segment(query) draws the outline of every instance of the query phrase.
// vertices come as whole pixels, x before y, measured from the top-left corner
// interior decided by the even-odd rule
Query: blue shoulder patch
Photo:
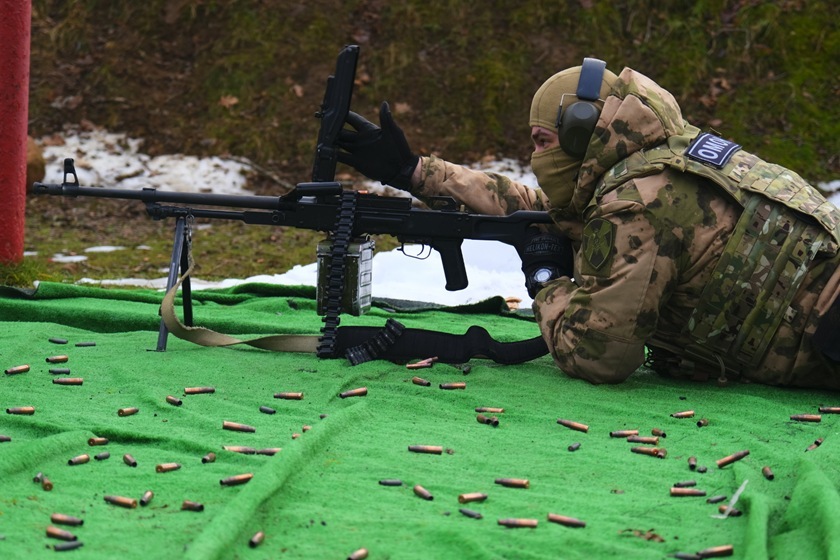
[[[733,154],[742,147],[738,144],[725,140],[709,133],[701,133],[692,143],[686,152],[687,156],[695,160],[713,165],[718,168],[723,168]]]

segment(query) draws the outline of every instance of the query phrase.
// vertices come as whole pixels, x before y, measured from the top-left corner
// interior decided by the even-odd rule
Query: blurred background
[[[764,158],[792,168],[816,185],[840,178],[840,3],[830,0],[673,0],[669,1],[443,0],[146,0],[33,0],[30,102],[30,134],[40,145],[60,146],[66,133],[98,129],[142,140],[142,151],[148,155],[179,154],[240,158],[249,162],[248,189],[256,194],[280,194],[297,182],[308,180],[319,121],[313,117],[323,98],[325,81],[342,46],[351,43],[361,45],[353,110],[374,119],[381,100],[388,100],[414,151],[464,163],[509,159],[526,164],[530,151],[528,111],[532,94],[548,76],[589,56],[601,57],[616,74],[627,65],[647,75],[674,93],[690,123],[730,138]],[[29,269],[5,282],[26,284],[33,278],[67,281],[85,276],[159,275],[171,251],[171,224],[151,222],[139,204],[29,197],[26,238]],[[226,224],[203,229],[195,243],[205,278],[282,271],[297,263],[312,262],[318,233]],[[147,250],[128,256],[103,255],[80,263],[54,263],[50,256],[57,252],[77,253],[90,244],[142,244]],[[338,166],[341,180],[358,180],[346,167]],[[383,240],[379,248],[393,247],[393,241]]]

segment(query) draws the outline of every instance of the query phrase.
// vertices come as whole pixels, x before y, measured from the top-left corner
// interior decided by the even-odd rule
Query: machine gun
[[[458,211],[454,200],[444,197],[437,200],[433,210],[414,208],[410,198],[381,196],[344,189],[334,178],[338,150],[335,142],[349,111],[359,47],[351,45],[340,51],[335,75],[328,78],[324,102],[317,116],[322,120],[315,154],[312,181],[297,184],[291,192],[282,196],[246,196],[169,192],[150,188],[127,190],[79,186],[72,158],[64,159],[64,178],[62,184],[34,183],[33,194],[138,200],[146,204],[147,213],[154,219],[176,218],[175,239],[167,285],[168,291],[176,287],[179,268],[182,275],[182,289],[185,324],[192,325],[189,277],[190,221],[194,218],[236,220],[255,225],[284,226],[327,232],[328,240],[319,257],[319,309],[325,323],[317,352],[320,357],[335,357],[339,314],[343,311],[361,315],[369,306],[369,263],[374,249],[368,235],[384,234],[395,236],[402,244],[422,244],[435,250],[441,255],[447,290],[464,290],[468,283],[461,247],[463,239],[495,240],[520,248],[528,241],[536,224],[548,224],[552,221],[547,212],[517,211],[508,215],[482,215]],[[158,350],[165,350],[167,330],[162,320],[158,341]],[[354,274],[347,274],[348,263]],[[344,297],[351,292],[355,297]]]

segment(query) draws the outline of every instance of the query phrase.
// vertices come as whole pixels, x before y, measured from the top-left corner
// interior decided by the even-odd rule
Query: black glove
[[[522,246],[517,248],[522,262],[522,270],[525,275],[526,287],[531,298],[535,298],[538,292],[550,281],[563,276],[572,277],[574,269],[574,255],[571,242],[567,237],[548,233],[544,233],[535,228],[531,228],[530,236]]]
[[[351,166],[366,176],[370,178],[403,190],[409,190],[411,186],[411,179],[420,157],[411,151],[402,130],[394,122],[388,103],[383,101],[380,110],[380,128],[354,112],[349,112],[346,121],[355,130],[341,129],[336,143],[340,150],[337,155],[338,161]]]

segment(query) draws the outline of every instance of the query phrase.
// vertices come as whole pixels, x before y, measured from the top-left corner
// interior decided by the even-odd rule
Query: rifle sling
[[[439,361],[446,363],[464,363],[473,358],[487,358],[501,364],[516,364],[532,360],[548,353],[546,344],[542,337],[507,343],[497,341],[481,326],[471,326],[464,335],[459,335],[421,329],[406,329],[390,318],[384,328],[374,327],[338,327],[333,357],[344,355],[355,365],[374,359],[386,359],[397,362],[404,362],[416,358],[437,357]],[[243,340],[202,327],[189,327],[184,325],[175,313],[175,297],[182,283],[190,274],[193,268],[192,263],[189,268],[166,293],[161,304],[161,316],[169,332],[177,337],[202,346],[229,346],[241,344],[272,351],[318,353],[320,337],[314,335],[275,335]]]

